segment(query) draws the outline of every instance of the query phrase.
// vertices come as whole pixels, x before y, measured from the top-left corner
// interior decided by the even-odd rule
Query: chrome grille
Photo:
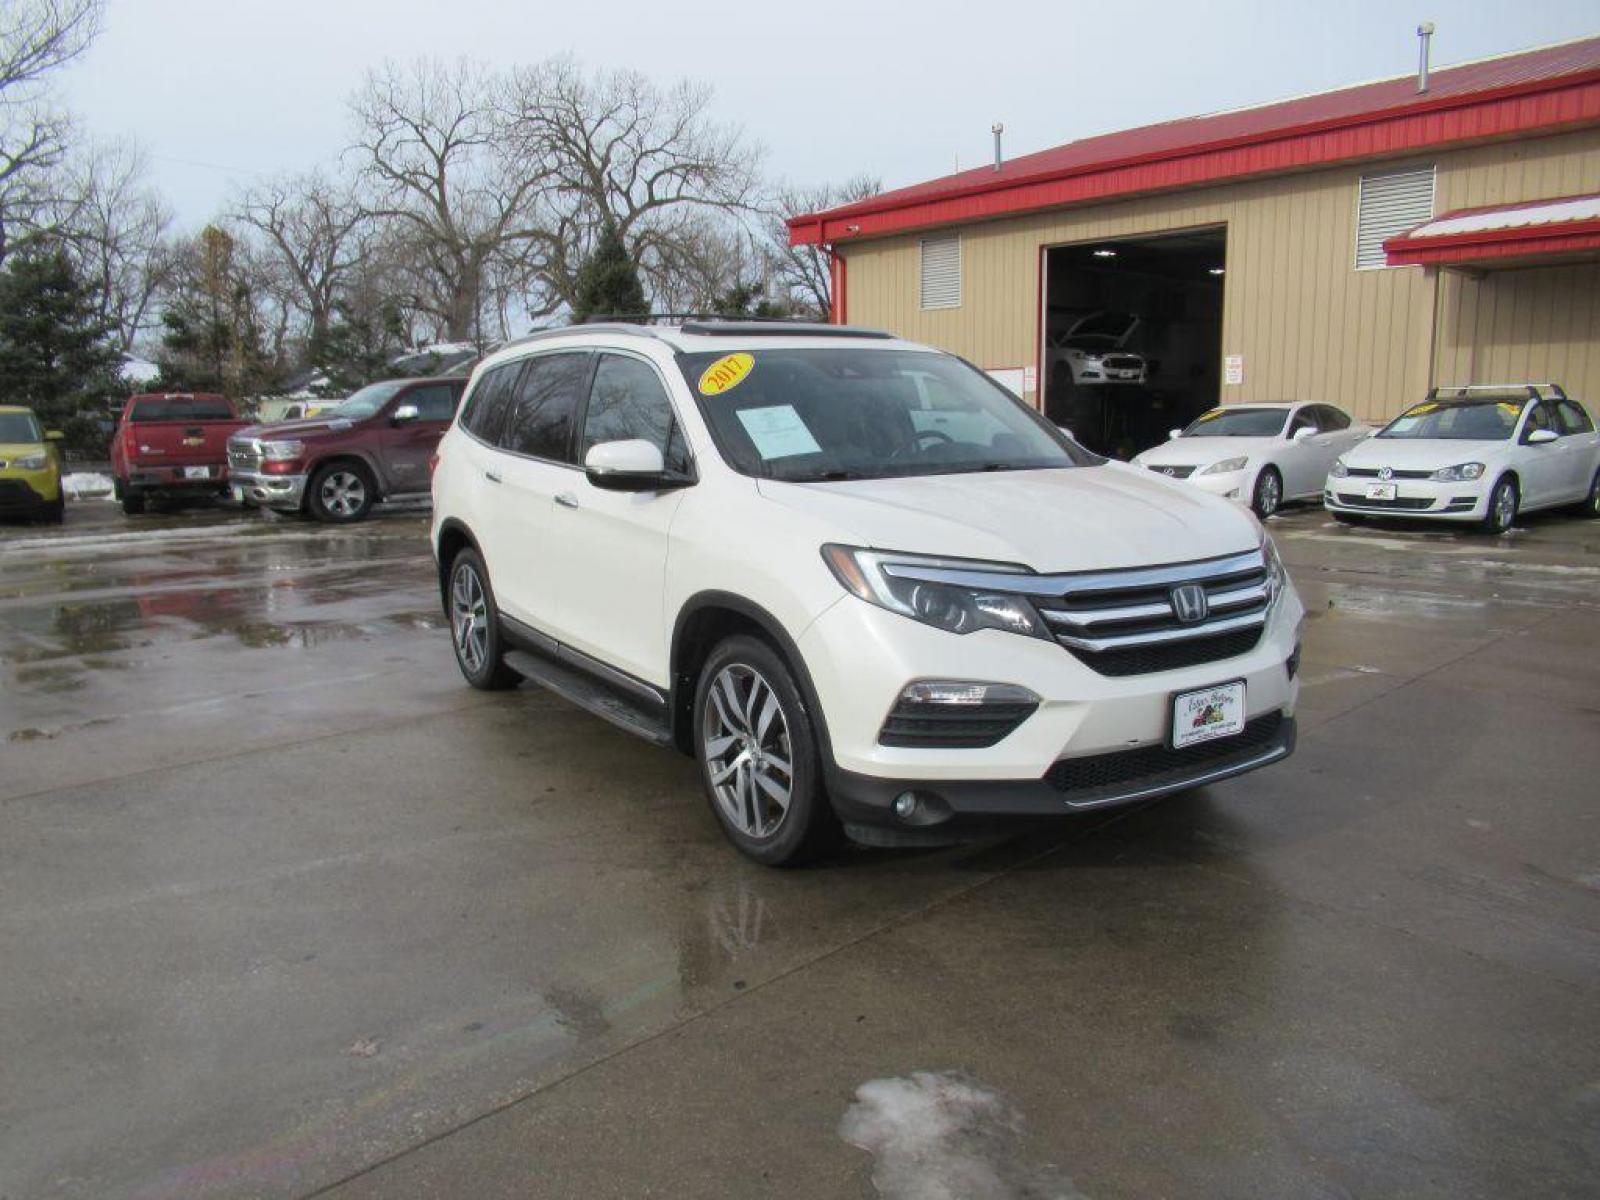
[[[1161,567],[1055,576],[1037,582],[1049,584],[1050,593],[1029,591],[1057,641],[1078,659],[1103,675],[1128,675],[1175,669],[1234,657],[1254,647],[1264,627],[1273,589],[1262,550],[1244,554]],[[1191,583],[1205,592],[1205,615],[1197,620],[1181,620],[1174,599],[1174,590]]]
[[[1428,470],[1401,469],[1392,469],[1389,478],[1398,479],[1429,479],[1434,472]],[[1346,472],[1349,477],[1374,478],[1382,478],[1380,468],[1349,467]]]
[[[1156,465],[1146,464],[1148,470],[1172,478],[1181,479],[1188,478],[1196,469],[1194,465]]]
[[[259,441],[252,439],[245,440],[230,440],[227,447],[228,462],[231,470],[253,472],[259,470],[262,459]]]
[[[1116,370],[1134,370],[1141,369],[1144,364],[1142,359],[1136,356],[1128,355],[1111,355],[1103,358],[1102,363],[1105,368]]]

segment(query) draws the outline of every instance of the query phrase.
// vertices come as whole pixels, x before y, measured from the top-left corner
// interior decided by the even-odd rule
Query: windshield
[[[1286,409],[1232,407],[1214,409],[1202,415],[1183,431],[1182,437],[1275,437],[1281,433],[1290,414]]]
[[[1513,435],[1527,400],[1486,397],[1468,399],[1429,401],[1413,406],[1377,434],[1378,438],[1468,440],[1507,440]]]
[[[0,413],[0,444],[28,444],[43,442],[42,433],[35,417],[31,412]]]
[[[1103,461],[1071,443],[1037,414],[976,369],[951,356],[924,351],[849,348],[756,350],[746,353],[680,354],[677,361],[724,458],[740,473],[757,477],[807,482],[1085,466]]]
[[[405,381],[389,381],[370,385],[357,391],[329,412],[324,412],[319,415],[351,420],[360,420],[374,415],[405,385]]]

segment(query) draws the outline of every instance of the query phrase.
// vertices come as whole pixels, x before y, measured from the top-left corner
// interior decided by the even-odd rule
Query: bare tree
[[[709,218],[736,218],[750,211],[756,194],[761,151],[735,126],[719,124],[710,117],[711,89],[685,82],[663,88],[635,71],[584,73],[572,58],[562,57],[513,72],[504,99],[508,128],[525,170],[541,179],[545,238],[537,243],[544,256],[530,268],[552,298],[570,305],[575,295],[577,273],[603,223],[612,222],[637,261],[648,289],[659,297],[683,291],[688,284],[677,274],[703,245]]]
[[[234,219],[258,232],[267,253],[275,258],[283,273],[291,301],[305,319],[308,339],[313,349],[326,343],[338,296],[364,252],[362,229],[368,219],[354,191],[347,185],[336,183],[317,170],[297,177],[276,180],[246,191],[234,207]]]
[[[137,339],[154,325],[154,300],[174,270],[174,254],[169,232],[174,217],[164,198],[146,183],[144,156],[135,143],[121,141],[96,144],[70,165],[68,187],[73,197],[71,225],[61,231],[78,264],[81,274],[96,292],[101,320],[111,329],[117,350],[128,354]]]
[[[65,197],[56,174],[70,139],[70,119],[50,104],[49,74],[81,54],[99,32],[104,0],[8,0],[0,10],[0,258],[61,222]]]
[[[445,336],[453,340],[480,340],[486,278],[492,262],[520,246],[550,242],[549,234],[538,225],[534,209],[542,185],[535,165],[520,161],[509,143],[501,105],[495,104],[496,79],[465,59],[451,66],[421,59],[404,68],[393,64],[370,74],[351,104],[357,127],[355,147],[364,177],[374,192],[365,205],[370,217],[400,225],[413,254],[415,295],[419,307],[436,318]]]
[[[840,185],[809,188],[783,188],[777,194],[766,219],[766,232],[778,281],[796,307],[811,312],[820,319],[826,319],[832,309],[832,277],[830,253],[820,245],[790,245],[786,218],[818,212],[869,198],[882,190],[880,180],[865,176],[857,176]]]

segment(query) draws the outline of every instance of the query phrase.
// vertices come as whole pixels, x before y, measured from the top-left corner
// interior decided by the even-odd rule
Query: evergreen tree
[[[110,342],[108,326],[98,315],[97,297],[76,272],[69,256],[60,248],[44,246],[9,256],[0,272],[0,398],[32,407],[45,425],[59,428],[82,409],[100,410],[122,388],[115,372],[121,357]]]
[[[163,314],[164,334],[158,360],[162,373],[160,386],[172,390],[221,392],[244,400],[271,385],[274,367],[263,345],[256,307],[256,289],[259,283],[232,236],[216,226],[208,226],[193,242],[181,249]]]
[[[594,249],[580,270],[577,282],[577,298],[572,310],[572,322],[577,325],[593,315],[648,316],[649,309],[635,263],[629,254],[619,231],[613,223],[607,222],[603,227]]]

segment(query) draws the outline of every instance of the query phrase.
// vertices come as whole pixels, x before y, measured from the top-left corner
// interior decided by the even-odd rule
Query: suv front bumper
[[[308,476],[304,474],[288,475],[272,475],[260,473],[235,471],[230,479],[234,499],[238,502],[282,511],[297,511],[301,508]]]

